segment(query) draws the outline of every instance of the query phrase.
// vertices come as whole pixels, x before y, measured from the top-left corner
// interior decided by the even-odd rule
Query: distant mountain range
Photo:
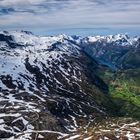
[[[108,64],[106,65],[111,66],[119,68],[135,68],[140,66],[140,58],[136,58],[139,57],[140,49],[140,38],[138,37],[132,38],[127,35],[117,34],[119,35],[99,36],[93,37],[89,37],[82,39],[82,46],[84,46],[84,50],[91,56],[94,58],[95,57],[103,63]]]
[[[105,36],[92,36],[86,37],[62,35],[54,36],[37,36],[27,31],[15,32],[17,31],[10,32],[4,31],[0,33],[0,113],[0,138],[23,140],[30,139],[46,140],[49,139],[63,139],[76,136],[78,129],[86,132],[89,126],[96,120],[101,120],[107,117],[120,116],[124,114],[110,96],[110,87],[108,83],[112,80],[106,81],[105,72],[110,72],[109,74],[120,72],[120,71],[135,70],[140,68],[140,37],[131,37],[122,34]],[[84,139],[88,136],[82,135]]]

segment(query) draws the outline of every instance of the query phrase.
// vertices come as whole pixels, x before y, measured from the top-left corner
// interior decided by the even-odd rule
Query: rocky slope
[[[62,35],[55,37],[38,37],[26,32],[13,32],[9,33],[5,32],[0,35],[1,46],[0,49],[0,68],[0,81],[1,99],[0,103],[1,107],[1,129],[0,134],[1,138],[17,137],[19,139],[27,136],[33,138],[35,137],[34,131],[37,130],[44,134],[41,137],[49,138],[52,133],[55,140],[59,136],[66,136],[62,133],[71,133],[82,126],[86,127],[88,123],[93,121],[97,117],[106,116],[108,111],[106,106],[108,106],[104,99],[108,100],[109,104],[109,100],[105,95],[108,89],[106,84],[97,76],[95,72],[98,67],[98,63],[90,58],[76,45],[72,42],[73,38]]]
[[[0,33],[0,138],[12,140],[13,139],[21,140],[32,139],[45,140],[50,139],[73,139],[78,138],[78,132],[86,133],[90,125],[94,124],[95,120],[100,120],[109,116],[118,115],[116,106],[112,101],[108,94],[109,90],[108,85],[102,80],[98,74],[98,71],[103,71],[106,67],[99,61],[103,54],[107,56],[105,49],[110,50],[108,44],[115,48],[116,44],[118,44],[117,49],[124,48],[137,50],[139,47],[137,38],[127,40],[127,43],[122,36],[122,38],[110,37],[110,42],[106,36],[105,39],[94,37],[98,40],[92,38],[92,42],[88,39],[91,37],[85,38],[74,36],[69,36],[63,35],[48,37],[42,37],[36,36],[31,33],[26,31],[16,32],[7,32],[5,31]],[[108,60],[116,66],[117,62],[115,58]],[[87,139],[90,135],[84,135],[83,138]],[[102,53],[98,51],[98,50],[102,51]],[[106,56],[105,59],[109,59]]]

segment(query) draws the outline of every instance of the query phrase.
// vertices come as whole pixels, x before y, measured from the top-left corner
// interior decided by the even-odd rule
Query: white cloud
[[[16,11],[5,15],[5,14],[0,15],[0,27],[7,28],[22,28],[26,27],[32,29],[37,29],[38,27],[38,30],[42,28],[47,29],[45,28],[51,29],[55,28],[60,29],[58,28],[87,27],[95,27],[93,26],[100,27],[107,27],[111,26],[118,27],[132,27],[139,26],[140,24],[140,17],[139,19],[140,11],[140,0],[124,0],[126,1],[118,0],[64,0],[11,0],[3,0],[1,1],[0,2],[0,7],[6,8],[7,7],[14,8],[15,10]],[[32,11],[34,12],[29,12]]]
[[[0,1],[0,6],[12,6],[10,7],[15,6],[26,6],[29,5],[27,6],[34,4],[39,4],[45,1],[43,0],[4,0]]]

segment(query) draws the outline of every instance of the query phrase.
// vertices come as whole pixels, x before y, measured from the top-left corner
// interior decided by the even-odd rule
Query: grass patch
[[[140,118],[140,69],[129,69],[129,70],[114,72],[114,73],[108,70],[104,71],[104,73],[100,73],[101,79],[102,77],[107,84],[108,84],[109,88],[109,95],[110,95],[112,99],[120,110],[120,114],[127,116],[136,117]]]

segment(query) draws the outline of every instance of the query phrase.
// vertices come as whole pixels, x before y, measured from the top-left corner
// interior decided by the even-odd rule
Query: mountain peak
[[[52,36],[37,36],[22,30],[19,32],[15,31],[7,32],[5,31],[0,33],[0,104],[1,108],[0,127],[0,136],[11,139],[15,136],[18,139],[28,140],[25,137],[27,132],[30,140],[35,138],[34,132],[40,133],[46,140],[53,136],[54,139],[66,137],[67,138],[83,128],[84,135],[89,127],[94,123],[95,119],[102,119],[115,114],[119,111],[115,104],[111,100],[109,94],[109,87],[101,77],[100,73],[106,70],[111,71],[114,67],[118,69],[123,68],[134,68],[139,67],[139,51],[135,48],[138,46],[137,40],[131,39],[137,44],[129,44],[130,38],[122,35],[98,36],[83,37],[62,35]],[[124,47],[124,42],[129,45]],[[132,62],[134,62],[132,66]]]

